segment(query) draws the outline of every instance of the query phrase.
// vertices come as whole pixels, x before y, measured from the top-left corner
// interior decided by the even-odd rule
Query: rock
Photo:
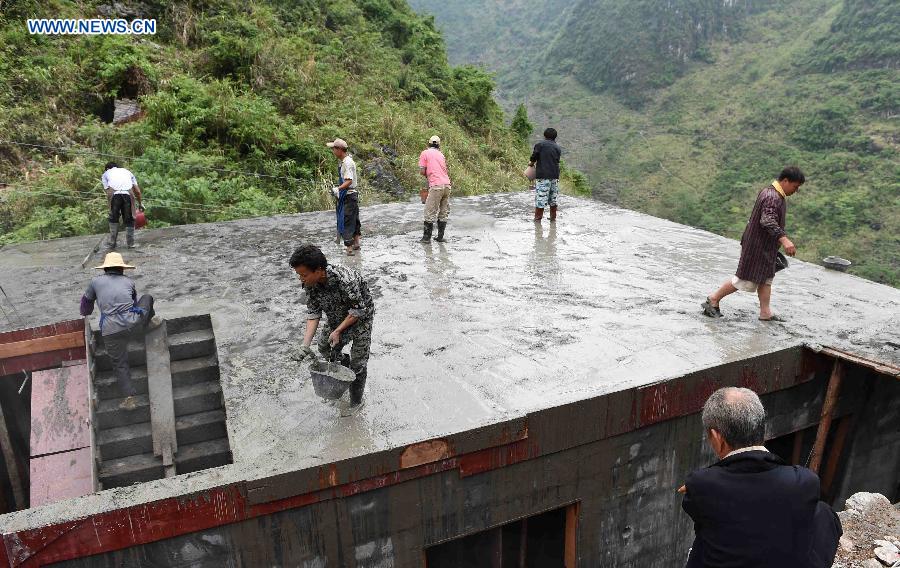
[[[887,548],[895,552],[899,552],[897,546],[891,542],[887,540],[874,540],[874,547],[882,547]]]
[[[848,498],[845,505],[847,509],[852,509],[860,512],[864,514],[875,507],[880,506],[886,506],[890,507],[890,501],[883,495],[877,493],[859,492]]]
[[[872,558],[873,559],[868,559],[861,564],[861,568],[883,568],[882,564],[876,559]]]
[[[839,543],[842,550],[846,552],[852,552],[855,546],[854,541],[845,535],[840,537]]]
[[[879,547],[875,549],[875,555],[885,566],[891,566],[895,563],[900,562],[900,554],[895,547],[887,548],[889,547]]]
[[[378,191],[392,195],[396,197],[401,197],[408,194],[407,190],[394,174],[390,163],[386,158],[380,157],[376,157],[364,163],[362,167],[362,171],[369,181],[370,186]]]

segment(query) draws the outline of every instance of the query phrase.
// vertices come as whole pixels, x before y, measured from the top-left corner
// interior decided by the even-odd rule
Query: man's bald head
[[[762,445],[765,439],[765,410],[757,394],[750,389],[735,387],[726,387],[718,390],[711,395],[704,405],[702,416],[703,425],[706,430],[716,430],[733,450],[751,446]]]

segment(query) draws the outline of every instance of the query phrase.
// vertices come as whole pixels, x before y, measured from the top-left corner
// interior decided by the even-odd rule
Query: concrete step
[[[191,316],[165,320],[166,322],[168,335],[176,335],[182,333],[204,329],[212,329],[211,317],[207,314]]]
[[[164,477],[164,470],[161,458],[154,456],[152,452],[115,459],[102,461],[99,470],[99,479],[104,489],[128,486],[134,483],[145,482]]]
[[[175,334],[168,335],[170,359],[172,362],[176,361],[212,355],[215,355],[215,339],[212,329],[208,328],[204,329],[196,330]]]
[[[173,389],[174,406],[176,419],[180,417],[207,411],[222,409],[224,407],[221,387],[217,380],[180,387]]]
[[[173,389],[173,393],[176,418],[182,416],[224,408],[221,387],[217,380],[195,384],[191,384]],[[149,397],[145,394],[135,395],[136,407],[130,411],[119,407],[125,398],[112,398],[99,401],[96,412],[98,432],[109,429],[132,425],[150,421],[150,414]]]
[[[102,430],[97,434],[97,443],[101,459],[107,461],[145,453],[153,453],[152,431],[150,421],[135,424]]]
[[[100,466],[99,477],[104,489],[128,486],[132,484],[163,478],[165,474],[161,459],[150,452],[111,460],[104,460]],[[176,470],[177,474],[188,473],[231,463],[232,457],[226,437],[180,446],[176,456]]]
[[[176,456],[176,470],[177,474],[183,474],[228,464],[232,462],[232,457],[227,438],[218,439],[185,446],[179,446],[179,450]]]
[[[221,438],[227,438],[227,431],[225,413],[223,409],[217,409],[183,416],[176,419],[176,434],[179,447],[184,447],[189,445]]]
[[[104,400],[100,400],[97,406],[95,415],[98,433],[98,436],[104,430],[137,424],[150,421],[150,409],[148,396],[145,394],[135,396],[136,407],[131,410],[127,410],[119,408],[120,403],[124,401],[124,398],[115,398]]]
[[[140,454],[153,452],[152,428],[150,422],[141,423],[101,430],[96,438],[102,460],[112,460]],[[176,419],[176,434],[179,447],[220,438],[227,438],[227,431],[224,410],[219,409],[184,416]]]
[[[214,354],[200,357],[171,362],[171,369],[173,386],[184,386],[208,381],[217,380],[219,375],[218,362]],[[110,370],[98,371],[95,386],[98,397],[102,400],[119,397],[120,395],[114,373]],[[145,366],[131,368],[132,381],[139,394],[146,394],[148,389],[147,380],[147,371]]]

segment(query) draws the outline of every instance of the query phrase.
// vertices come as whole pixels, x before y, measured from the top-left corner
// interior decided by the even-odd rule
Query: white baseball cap
[[[440,137],[436,135],[432,135],[429,140],[429,144],[440,144],[441,142]]]
[[[336,138],[333,142],[326,143],[327,147],[331,148],[338,147],[336,148],[348,149],[348,145],[346,141],[340,138]]]

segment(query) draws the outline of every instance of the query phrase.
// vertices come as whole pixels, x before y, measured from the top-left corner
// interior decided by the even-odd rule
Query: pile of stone
[[[832,568],[900,568],[900,503],[893,506],[885,496],[875,493],[857,493],[846,500],[846,510],[839,513],[844,533],[840,540],[840,545]]]

